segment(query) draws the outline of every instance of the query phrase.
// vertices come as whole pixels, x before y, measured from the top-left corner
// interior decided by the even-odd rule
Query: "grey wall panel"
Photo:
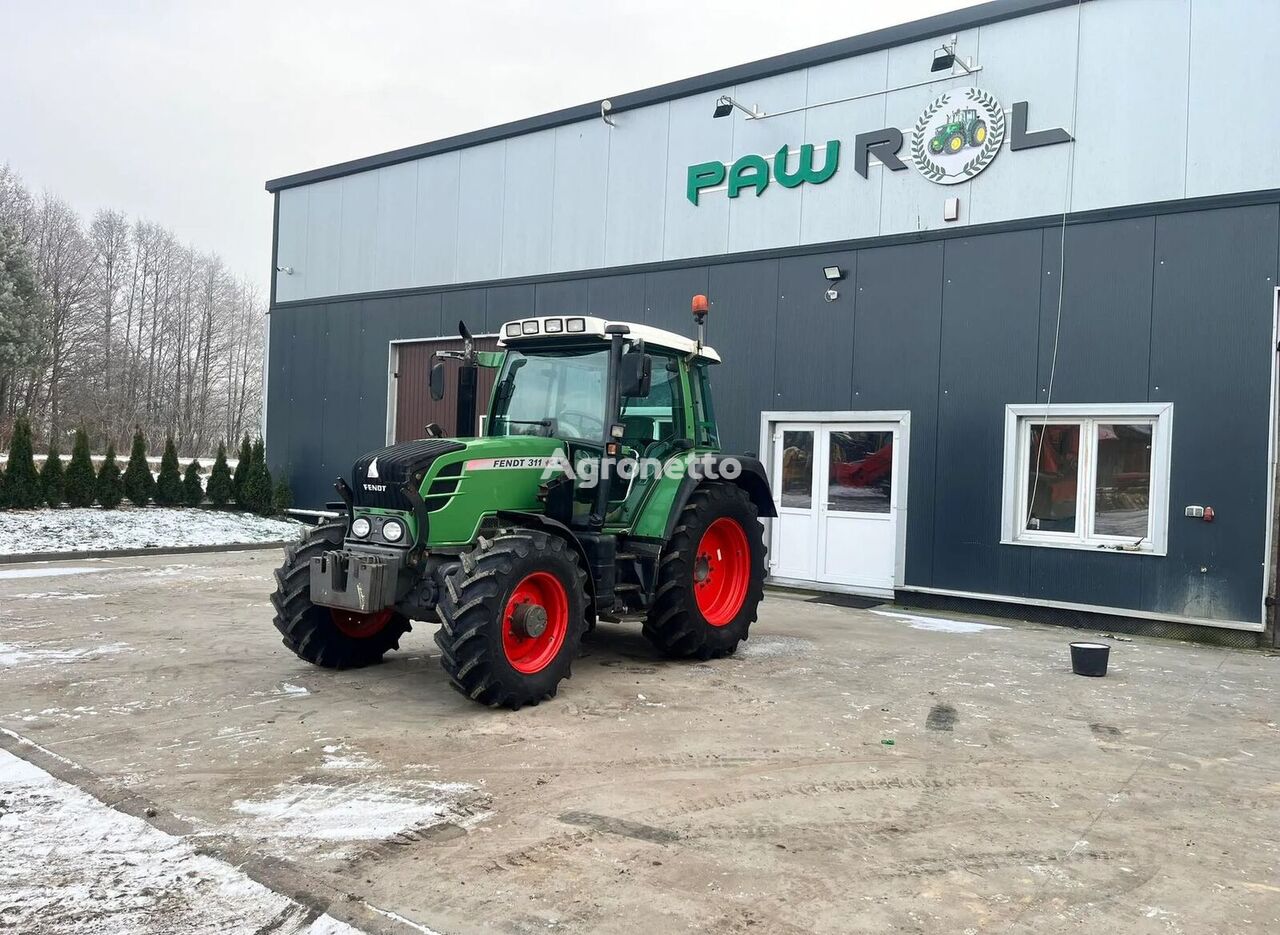
[[[775,369],[775,344],[762,336],[771,334],[777,320],[779,263],[775,259],[756,262],[712,267],[709,274],[708,343],[718,351],[725,363],[712,369],[713,395],[723,449],[732,452],[759,452],[760,412],[774,408],[773,374]],[[694,334],[693,321],[691,317],[683,333]]]
[[[685,335],[691,335],[695,332],[691,309],[691,299],[696,294],[708,294],[709,276],[706,266],[649,273],[645,275],[645,309],[643,323]]]
[[[552,129],[512,139],[507,144],[505,156],[501,276],[514,277],[544,273],[551,267],[552,217],[556,151],[556,133]]]
[[[276,266],[292,268],[292,273],[275,272],[276,301],[285,302],[304,298],[309,294],[305,281],[310,187],[283,190],[278,194],[279,206],[279,221]]]
[[[457,260],[454,282],[465,282],[494,279],[500,269],[503,250],[502,234],[505,185],[505,151],[508,141],[500,141],[472,149],[462,150],[460,158]]]
[[[1255,92],[1276,87],[1275,58],[1280,45],[1280,3],[1251,0],[1195,0],[1191,9],[1191,40],[1187,136],[1187,197],[1232,190],[1269,189],[1280,185],[1280,121],[1275,119],[1269,93],[1261,101]],[[1212,130],[1216,127],[1227,128],[1234,139]]]
[[[643,322],[645,314],[645,276],[641,274],[626,274],[615,276],[588,279],[588,314],[608,320],[635,321]]]
[[[976,75],[972,83],[995,94],[1004,107],[1009,121],[1013,103],[1028,102],[1028,124],[1031,130],[1072,126],[1075,93],[1077,28],[1082,7],[1070,7],[1022,20],[992,24],[981,30],[981,60],[999,64]],[[1021,216],[1038,216],[1062,213],[1066,202],[1071,145],[1060,145],[1010,152],[1011,124],[1007,124],[1005,147],[989,168],[964,187],[960,216],[969,223],[980,224]]]
[[[1047,401],[1051,372],[1053,376],[1052,402],[1107,403],[1147,401],[1151,307],[1151,285],[1154,245],[1154,218],[1144,218],[1067,227],[1064,278],[1059,265],[1061,239],[1057,228],[1048,229],[1044,238],[1038,400]],[[1058,345],[1056,369],[1052,366],[1056,328]],[[1060,285],[1062,300],[1061,325],[1057,326]]]
[[[529,284],[490,288],[486,290],[485,333],[497,333],[505,321],[532,316],[536,312],[534,292],[534,286]]]
[[[293,325],[293,345],[296,350],[291,355],[290,377],[288,381],[289,455],[285,460],[297,471],[301,480],[295,487],[302,495],[310,491],[313,497],[325,487],[321,465],[324,461],[325,391],[327,375],[320,369],[327,357],[327,305],[318,305],[298,310]]]
[[[800,185],[801,211],[800,243],[818,243],[853,238],[873,237],[879,234],[882,176],[885,171],[877,159],[873,162],[865,179],[854,170],[855,153],[850,135],[850,129],[871,130],[885,126],[885,97],[880,95],[861,100],[823,106],[827,102],[887,88],[888,51],[882,51],[809,69],[806,96],[804,142],[823,148],[815,153],[815,164],[824,165],[826,143],[833,140],[840,143],[840,167],[831,179],[820,185]]]
[[[413,271],[417,198],[418,167],[412,162],[385,168],[378,171],[377,229],[372,289],[379,290],[406,288],[415,284]]]
[[[452,336],[458,334],[458,321],[464,321],[473,334],[487,333],[486,304],[486,289],[469,289],[457,291],[447,292],[442,295],[442,334]]]
[[[851,408],[851,390],[855,309],[856,255],[852,253],[833,253],[802,257],[784,258],[779,262],[778,309],[774,335],[776,353],[773,382],[775,410],[841,410]],[[838,265],[846,271],[847,278],[840,288],[841,298],[831,304],[823,299],[828,284],[821,271],[824,265]]]
[[[666,156],[668,141],[669,107],[666,103],[629,112],[619,116],[619,128],[610,134],[609,168],[604,266],[617,266],[650,261],[661,257],[667,190]]]
[[[458,316],[448,317],[441,312],[446,305],[445,298],[451,293],[398,297],[390,302],[391,316],[384,314],[374,324],[381,340],[435,337],[445,335],[456,335]],[[369,304],[377,300],[361,303],[365,309],[376,307]],[[474,323],[479,324],[482,320],[482,316]],[[450,303],[450,311],[456,310]]]
[[[774,180],[760,196],[748,188],[729,201],[729,252],[744,252],[799,241],[801,202],[799,191],[785,188]],[[764,120],[747,120],[738,112],[726,118],[734,123],[733,156],[735,160],[749,154],[762,155],[772,168],[774,156],[782,146],[795,146],[804,139],[805,113],[801,111]],[[734,90],[735,98],[749,107],[758,102],[761,110],[778,112],[804,107],[806,92],[806,72],[795,72],[741,85]]]
[[[340,237],[340,260],[337,292],[344,294],[367,292],[375,287],[374,274],[377,238],[380,172],[369,172],[342,178],[342,207]]]
[[[938,400],[937,458],[932,587],[1015,594],[1027,588],[1029,549],[1000,547],[1004,428],[1004,410],[1008,403],[1034,401],[1036,386],[1036,353],[1039,323],[1041,230],[948,241],[945,246],[942,326]],[[929,445],[913,431],[912,446]]]
[[[294,337],[294,320],[299,311],[292,309],[277,309],[269,315],[267,325],[269,330],[268,363],[270,378],[267,385],[266,453],[268,464],[274,475],[284,470],[288,477],[292,472],[292,442],[290,430],[295,414],[290,403],[293,365],[298,347]],[[239,439],[228,440],[228,448],[238,445]]]
[[[1142,577],[1150,559],[1144,556],[1105,554],[1080,550],[1058,550],[1038,548],[1025,548],[1029,555],[1029,583],[1026,595],[1038,599],[1089,604],[1106,607],[1141,608]]]
[[[428,158],[417,163],[416,209],[415,214],[415,245],[413,275],[414,283],[419,285],[455,283],[457,257],[460,172],[460,152],[454,152]]]
[[[541,316],[552,315],[584,315],[588,313],[589,303],[589,284],[584,280],[541,283],[536,286],[534,313]]]
[[[386,374],[385,356],[366,359],[361,339],[362,303],[334,303],[324,308],[324,344],[317,350],[316,369],[323,375],[321,395],[322,409],[320,458],[308,468],[323,483],[331,483],[339,475],[349,478],[355,450],[381,447],[384,442],[385,400],[371,400],[367,407],[363,404],[361,390],[362,374],[367,368]]]
[[[555,140],[554,198],[552,206],[551,269],[555,271],[592,269],[604,266],[604,245],[606,198],[609,161],[610,128],[600,120],[557,128]]]
[[[1276,206],[1164,216],[1156,224],[1155,314],[1152,331],[1151,397],[1174,402],[1169,555],[1146,576],[1145,604],[1163,612],[1241,620],[1258,620],[1262,590],[1268,481],[1266,469],[1272,335],[1280,218]],[[1213,505],[1216,515],[1212,525],[1180,515],[1187,504]]]
[[[307,296],[327,296],[337,294],[339,287],[339,274],[341,250],[342,195],[343,179],[321,182],[309,188],[306,259],[301,267]]]
[[[1185,192],[1189,19],[1188,0],[1124,0],[1120,2],[1091,2],[1082,6],[1075,157],[1072,210],[1181,198]]]
[[[701,192],[696,206],[687,199],[688,166],[713,161],[732,163],[736,117],[712,118],[716,100],[722,92],[710,92],[671,103],[665,191],[664,259],[701,256],[728,251],[729,203],[724,185]]]
[[[943,244],[938,242],[858,251],[852,379],[852,410],[907,409],[912,414],[908,501],[906,582],[927,585],[932,581],[938,383],[943,283]]]

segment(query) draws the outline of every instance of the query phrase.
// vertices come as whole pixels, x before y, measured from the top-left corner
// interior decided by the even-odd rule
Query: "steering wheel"
[[[583,411],[571,409],[565,409],[560,412],[556,419],[557,425],[561,425],[567,420],[576,424],[579,430],[576,434],[582,438],[590,438],[603,435],[605,423],[598,415]]]
[[[425,427],[425,437],[430,438],[441,438],[445,436],[445,432],[442,426],[434,422],[430,422]]]

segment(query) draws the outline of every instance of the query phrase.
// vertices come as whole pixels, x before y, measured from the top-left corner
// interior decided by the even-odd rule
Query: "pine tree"
[[[226,448],[224,443],[220,443],[214,463],[211,469],[207,485],[207,495],[216,508],[224,508],[230,501],[233,494],[233,480],[226,461]]]
[[[96,497],[96,478],[91,459],[88,436],[82,428],[76,432],[72,456],[66,472],[66,499],[70,506],[82,508],[92,506]]]
[[[34,465],[31,428],[28,420],[21,418],[15,422],[5,474],[5,491],[7,506],[16,509],[36,509],[45,502],[40,477]]]
[[[282,477],[275,484],[272,497],[272,513],[277,514],[284,514],[293,506],[293,497],[290,484]]]
[[[183,501],[187,507],[199,507],[204,498],[204,490],[200,478],[202,468],[197,458],[193,459],[189,464],[184,475],[182,484],[183,488]]]
[[[238,454],[238,462],[233,477],[233,495],[236,502],[243,508],[248,508],[244,500],[244,486],[249,470],[252,465],[252,450],[249,436],[247,432],[243,437]]]
[[[158,505],[170,507],[180,505],[183,501],[182,477],[173,436],[167,436],[156,484],[155,500]]]
[[[244,484],[242,504],[245,508],[266,516],[271,510],[273,490],[271,475],[266,465],[263,441],[260,437],[252,446],[250,464]]]
[[[65,477],[62,463],[56,442],[51,440],[45,462],[40,473],[41,486],[45,502],[51,507],[56,508],[61,506],[65,499]]]
[[[117,463],[114,445],[112,442],[108,447],[105,458],[96,478],[96,497],[104,509],[114,509],[118,507],[124,496],[124,483]]]
[[[140,427],[136,427],[132,442],[130,458],[123,476],[124,491],[127,497],[137,506],[147,506],[155,492],[155,481],[151,473],[147,458],[147,443]]]

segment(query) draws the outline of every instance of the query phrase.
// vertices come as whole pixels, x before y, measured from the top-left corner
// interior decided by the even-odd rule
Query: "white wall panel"
[[[444,284],[455,282],[458,229],[460,152],[456,151],[420,160],[417,164],[417,173],[413,278],[415,285]]]
[[[786,189],[774,180],[761,195],[748,188],[729,201],[729,252],[740,252],[794,244],[799,241],[801,202],[798,189]],[[763,156],[772,170],[775,154],[784,145],[796,147],[804,139],[805,111],[801,111],[763,120],[748,120],[739,111],[724,119],[733,121],[733,160],[752,153]],[[804,107],[806,94],[807,71],[798,71],[740,85],[733,90],[733,97],[748,107],[756,105],[766,113]]]
[[[404,288],[414,285],[413,268],[418,169],[416,163],[408,162],[378,170],[377,228],[374,258],[373,289],[380,290]]]
[[[342,181],[342,212],[338,290],[342,295],[371,291],[374,287],[374,270],[377,240],[377,216],[379,201],[379,172],[374,171],[347,176]]]
[[[306,294],[310,297],[338,295],[341,246],[342,214],[342,189],[344,180],[340,178],[317,183],[309,188],[307,251],[304,269]]]
[[[671,102],[666,186],[663,258],[668,259],[699,256],[726,251],[728,242],[729,206],[724,185],[702,191],[697,207],[687,199],[688,166],[715,161],[732,163],[735,117],[716,118],[712,116],[717,98],[731,89],[725,89]]]
[[[860,100],[817,107],[813,105],[862,94],[884,90],[887,86],[888,51],[883,50],[866,55],[808,69],[806,122],[804,141],[819,147],[834,139],[840,142],[840,168],[830,180],[820,185],[800,185],[801,211],[800,243],[815,243],[875,236],[879,234],[882,175],[885,171],[875,160],[865,179],[854,170],[855,159],[854,140],[857,134],[885,127],[885,96],[880,94]],[[823,152],[815,153],[815,164],[822,164]]]
[[[556,134],[554,130],[547,130],[507,140],[505,157],[501,276],[513,277],[545,273],[550,267]]]
[[[552,225],[550,270],[557,271],[597,269],[603,265],[607,182],[609,162],[610,128],[600,120],[557,127],[555,142],[554,197],[552,207]]]
[[[506,139],[460,151],[459,195],[457,225],[457,254],[455,282],[498,279],[501,270],[505,161]]]
[[[1072,202],[1072,211],[1179,198],[1185,193],[1189,19],[1188,0],[1107,0],[1082,5],[1078,114]]]
[[[617,115],[618,126],[610,134],[609,170],[605,246],[605,266],[614,266],[652,261],[661,258],[666,198],[669,105],[664,103]]]
[[[1280,188],[1280,124],[1274,105],[1277,82],[1276,65],[1280,52],[1280,4],[1271,0],[1193,0],[1191,10],[1190,89],[1187,135],[1187,198],[1224,192]],[[1235,138],[1227,138],[1224,129]]]
[[[305,277],[307,245],[309,196],[312,185],[284,190],[279,193],[278,222],[278,237],[276,259],[276,266],[291,268],[293,273],[276,272],[276,301],[283,302],[306,298],[312,294],[307,290]]]

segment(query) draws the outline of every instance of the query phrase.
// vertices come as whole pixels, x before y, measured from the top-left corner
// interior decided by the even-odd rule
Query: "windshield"
[[[509,350],[494,392],[493,415],[489,428],[489,436],[532,435],[602,441],[606,422],[605,397],[609,352],[607,345],[599,348],[531,351]]]

